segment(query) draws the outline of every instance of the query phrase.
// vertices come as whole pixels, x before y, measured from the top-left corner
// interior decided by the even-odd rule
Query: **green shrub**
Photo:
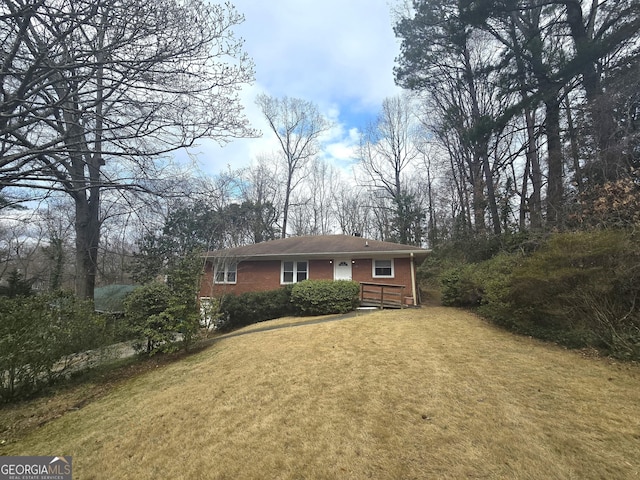
[[[482,258],[494,248],[495,241],[484,243],[480,253],[472,255],[455,251],[451,246],[445,247],[419,269],[420,275],[432,284],[435,277],[439,278],[442,304],[476,309],[480,314],[494,323],[518,332],[557,342],[570,347],[596,346],[617,357],[640,359],[640,241],[635,232],[611,229],[554,234],[545,238],[523,235],[511,235],[501,237],[502,251],[489,259],[468,264],[469,258]],[[477,242],[467,246],[465,250],[473,249]]]
[[[513,273],[510,300],[516,307],[514,313],[521,323],[546,332],[555,332],[558,340],[570,346],[594,345],[606,348],[613,355],[630,358],[640,358],[640,306],[637,301],[640,291],[640,243],[634,234],[620,230],[604,230],[600,231],[564,233],[553,236],[545,247],[526,259]]]
[[[94,313],[91,302],[81,301],[72,296],[63,294],[52,294],[40,296],[5,298],[0,298],[0,379],[0,399],[4,401],[38,392],[45,386],[67,375],[78,355],[107,344],[109,339],[105,337],[104,322]]]
[[[197,297],[202,269],[201,259],[198,255],[192,254],[176,260],[168,272],[167,282],[170,293],[169,303],[166,313],[174,323],[174,327],[182,337],[182,345],[187,351],[198,336],[200,328],[200,310]]]
[[[478,290],[482,293],[478,312],[482,315],[491,319],[498,324],[509,327],[513,326],[513,314],[514,306],[510,298],[512,275],[513,271],[522,261],[523,256],[518,253],[500,253],[491,259],[475,266],[473,277],[475,284],[479,285]]]
[[[167,352],[176,350],[180,344],[175,341],[180,336],[182,346],[187,350],[197,337],[200,327],[200,309],[197,299],[197,291],[200,279],[201,269],[200,258],[194,254],[175,259],[167,272],[167,284],[153,282],[137,288],[127,295],[124,301],[125,315],[129,323],[129,327],[138,339],[144,339],[144,343],[140,341],[133,345],[137,350],[145,350],[149,355],[159,351]]]
[[[251,292],[238,295],[231,294],[223,296],[220,300],[220,314],[215,325],[216,330],[223,331],[230,331],[244,326],[289,315],[294,313],[291,301],[291,294],[292,286],[287,286],[279,289],[260,292]]]
[[[441,303],[446,306],[467,307],[477,307],[480,303],[483,295],[482,286],[476,282],[475,273],[476,266],[473,264],[465,264],[452,267],[447,269],[440,274],[441,294]]]
[[[523,232],[518,233],[505,233],[499,236],[466,237],[438,247],[432,253],[417,270],[417,277],[421,288],[431,297],[439,300],[443,305],[473,308],[486,303],[484,299],[487,294],[494,295],[486,289],[494,291],[502,281],[504,275],[510,273],[512,259],[519,258],[526,254],[530,254],[540,248],[544,243],[540,235]],[[502,258],[499,262],[508,262],[505,266],[493,265],[496,258]],[[488,286],[487,281],[494,284]]]
[[[9,298],[30,296],[33,294],[32,287],[32,281],[24,279],[17,269],[13,269],[8,275],[6,285],[0,285],[0,296],[9,297]]]
[[[428,259],[434,259],[445,269],[459,264],[480,263],[488,260],[501,253],[532,253],[545,243],[541,234],[526,232],[507,232],[500,235],[488,235],[468,236],[456,239],[435,249]]]
[[[337,313],[345,313],[353,310],[359,305],[359,297],[360,287],[357,282],[342,280],[337,281],[327,280],[305,280],[294,285],[291,294],[291,301],[296,309],[298,311],[304,315],[321,315]]]
[[[140,341],[133,346],[138,350],[151,354],[161,350],[172,349],[171,344],[175,339],[178,327],[173,317],[167,313],[170,302],[171,291],[167,285],[160,283],[150,283],[137,288],[128,295],[124,301],[125,315],[132,330]]]
[[[425,297],[437,303],[442,303],[442,281],[441,276],[445,270],[452,268],[448,259],[439,258],[435,255],[429,255],[421,265],[416,269],[416,276],[418,284]]]

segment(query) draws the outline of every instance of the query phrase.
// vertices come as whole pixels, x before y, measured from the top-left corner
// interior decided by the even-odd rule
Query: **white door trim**
[[[352,262],[350,258],[335,258],[334,261],[334,280],[352,280]]]

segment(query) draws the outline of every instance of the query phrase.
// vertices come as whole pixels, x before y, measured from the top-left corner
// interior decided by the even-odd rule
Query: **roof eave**
[[[294,253],[262,254],[234,255],[224,251],[216,252],[210,252],[206,254],[206,259],[219,258],[232,258],[238,261],[257,260],[280,260],[284,258],[324,259],[331,259],[341,257],[348,257],[356,259],[385,257],[400,258],[409,258],[413,256],[417,258],[425,257],[431,253],[431,250],[426,250],[422,249],[419,250],[373,251],[369,250],[346,252],[334,252]]]

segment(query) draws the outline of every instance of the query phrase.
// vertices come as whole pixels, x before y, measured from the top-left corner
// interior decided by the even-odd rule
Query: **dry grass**
[[[420,310],[386,311],[325,323],[306,325],[220,338],[208,350],[141,375],[113,389],[109,394],[51,422],[22,439],[3,448],[2,454],[74,455],[74,479],[204,478],[227,479],[379,479],[504,478],[611,479],[640,478],[640,371],[638,367],[580,355],[495,329],[469,314],[451,309],[429,308]]]

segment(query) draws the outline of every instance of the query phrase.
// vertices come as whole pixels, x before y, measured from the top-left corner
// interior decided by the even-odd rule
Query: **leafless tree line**
[[[188,207],[212,212],[208,248],[222,248],[287,236],[343,233],[432,247],[450,238],[520,231],[566,228],[590,191],[608,182],[634,177],[640,161],[638,122],[640,113],[639,48],[640,8],[636,1],[599,1],[446,2],[442,0],[416,0],[397,13],[396,33],[403,43],[395,74],[397,82],[412,92],[383,100],[378,116],[361,133],[350,172],[329,163],[322,147],[332,126],[313,103],[300,99],[259,96],[256,101],[279,148],[262,154],[246,168],[226,171],[209,178],[195,178],[163,159],[163,155],[208,136],[224,141],[232,137],[253,135],[241,114],[235,91],[251,78],[251,65],[229,30],[242,19],[233,9],[194,2],[186,11],[182,2],[122,0],[47,3],[43,1],[9,0],[0,11],[0,32],[3,42],[0,132],[0,208],[14,219],[0,227],[0,259],[5,269],[14,264],[31,273],[37,255],[48,255],[49,284],[58,284],[60,257],[72,264],[78,292],[86,296],[97,276],[99,283],[123,280],[126,263],[145,234],[160,234],[176,209]],[[39,200],[54,220],[45,220],[41,208],[35,229],[11,205],[24,200]]]

